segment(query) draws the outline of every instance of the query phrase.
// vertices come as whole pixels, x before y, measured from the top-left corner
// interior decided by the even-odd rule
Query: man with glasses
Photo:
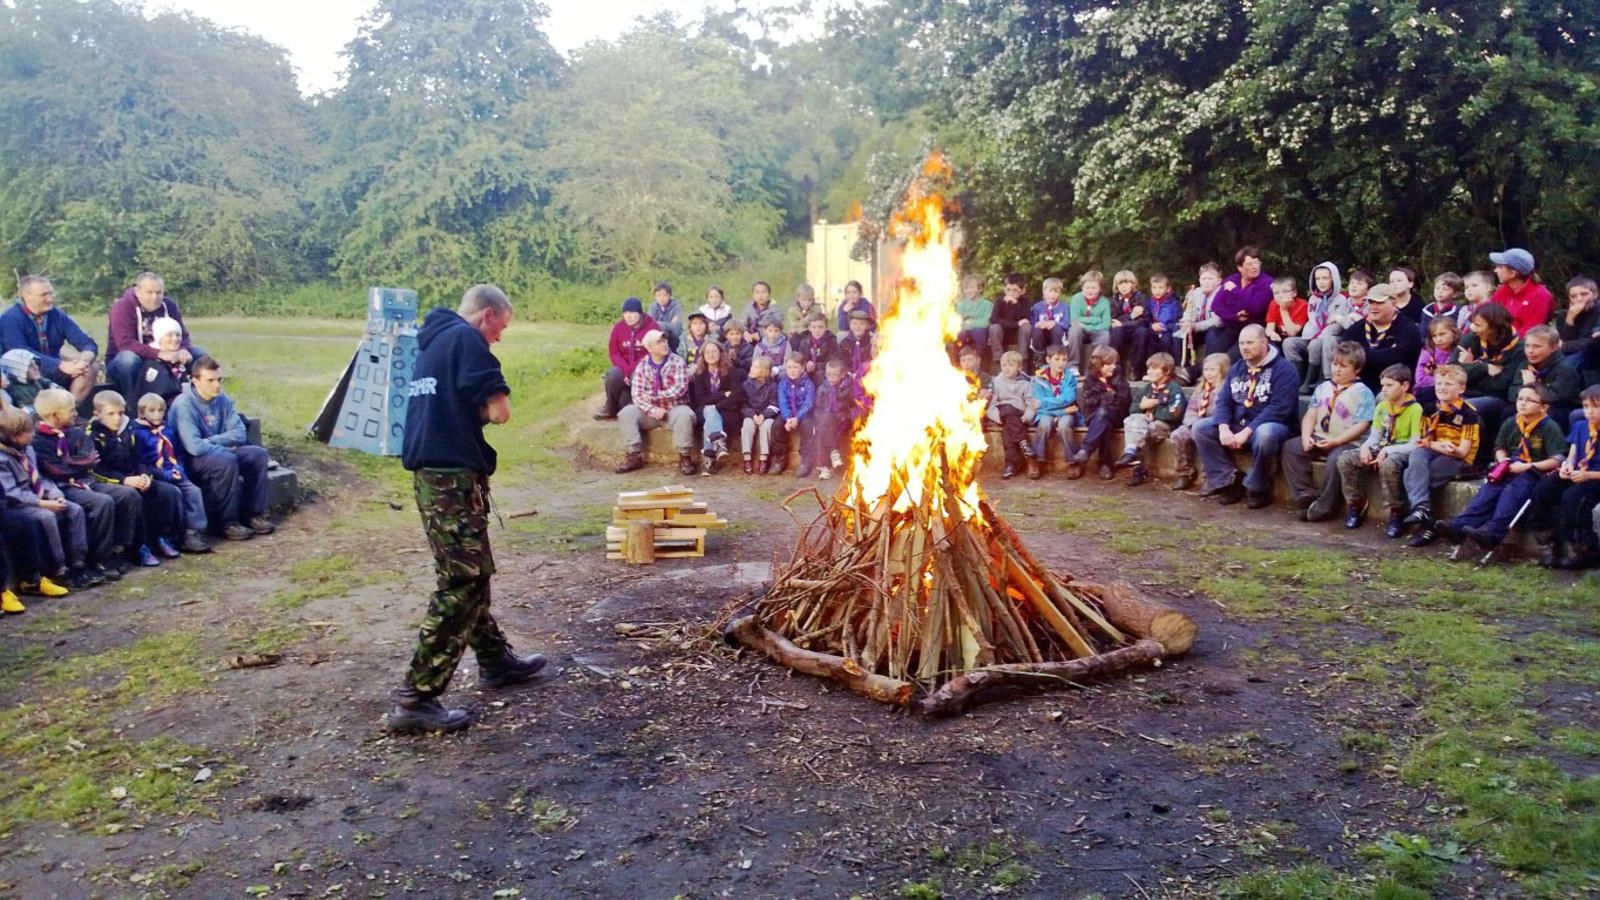
[[[55,307],[56,296],[50,281],[42,276],[28,275],[19,281],[19,301],[0,315],[0,352],[24,348],[35,355],[39,363],[41,376],[69,390],[80,404],[88,398],[99,376],[98,345],[64,312]]]

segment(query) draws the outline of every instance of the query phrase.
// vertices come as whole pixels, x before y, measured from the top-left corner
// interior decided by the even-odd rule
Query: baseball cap
[[[1388,283],[1380,283],[1372,286],[1369,290],[1366,298],[1367,302],[1390,302],[1393,300],[1394,290]]]
[[[653,329],[646,332],[642,338],[641,343],[645,345],[649,345],[654,343],[664,337],[664,332],[656,329]]]
[[[1489,258],[1494,265],[1505,265],[1522,274],[1531,274],[1535,269],[1535,259],[1530,252],[1522,248],[1513,247],[1501,252],[1489,254]]]

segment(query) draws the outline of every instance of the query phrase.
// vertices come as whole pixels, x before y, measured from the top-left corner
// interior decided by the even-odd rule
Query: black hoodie
[[[510,394],[509,387],[484,335],[451,309],[436,308],[428,314],[418,334],[419,353],[411,375],[402,457],[404,468],[413,471],[424,468],[464,468],[489,476],[496,468],[496,452],[483,438],[482,405],[497,394]]]

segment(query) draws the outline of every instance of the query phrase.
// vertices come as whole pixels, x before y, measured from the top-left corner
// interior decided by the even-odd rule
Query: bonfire
[[[905,242],[903,277],[880,323],[878,353],[862,385],[871,400],[870,414],[857,433],[844,477],[831,498],[809,489],[788,499],[790,511],[803,495],[816,498],[822,510],[802,531],[791,558],[777,565],[769,589],[727,624],[728,636],[798,671],[827,678],[869,697],[939,715],[960,711],[994,686],[1055,685],[1138,666],[1149,666],[1191,647],[1195,628],[1188,616],[1150,602],[1124,583],[1093,584],[1041,565],[982,494],[976,476],[987,444],[983,429],[984,403],[967,375],[947,361],[946,347],[960,327],[950,299],[956,295],[957,269],[941,197],[932,186],[948,177],[942,158],[932,158],[891,224],[891,234]]]

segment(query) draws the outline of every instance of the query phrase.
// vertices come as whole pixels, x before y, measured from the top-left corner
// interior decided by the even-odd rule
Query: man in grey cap
[[[1513,247],[1502,252],[1490,253],[1489,257],[1500,285],[1491,297],[1491,301],[1500,304],[1511,313],[1515,332],[1520,337],[1533,327],[1549,323],[1554,309],[1553,295],[1537,278],[1534,257],[1528,250]]]

